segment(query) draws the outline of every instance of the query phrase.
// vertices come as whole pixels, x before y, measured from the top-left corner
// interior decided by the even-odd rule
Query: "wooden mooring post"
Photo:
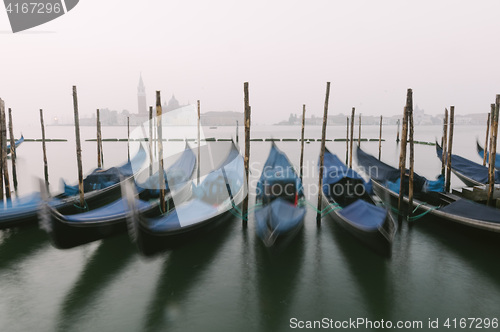
[[[44,171],[44,179],[47,192],[49,192],[49,183],[48,170],[48,166],[46,150],[46,141],[45,130],[43,114],[43,110],[41,109],[39,110],[40,114],[40,121],[42,137],[42,149],[43,153]]]
[[[361,126],[362,126],[361,122],[362,118],[361,119],[361,114],[359,114],[359,129],[358,144],[358,148],[360,147],[361,141]]]
[[[4,158],[6,158],[6,154],[5,157],[2,149],[3,143],[3,139],[1,135],[2,120],[0,116],[0,202],[3,202],[4,196],[3,174],[3,172]],[[0,109],[4,106],[4,102],[0,97]]]
[[[381,151],[382,134],[383,118],[382,114],[380,117],[380,121],[379,138],[379,152],[378,159],[381,160]]]
[[[346,159],[345,164],[348,165],[349,165],[349,117],[346,117]]]
[[[487,159],[487,154],[489,150],[488,144],[489,132],[490,126],[491,112],[489,112],[487,118],[486,135],[484,147],[483,158],[483,166],[486,166]]]
[[[413,112],[412,94],[412,90],[408,88],[407,97],[407,104],[409,109],[407,114],[408,118],[409,126],[409,136],[410,156],[409,161],[410,165],[409,172],[409,191],[408,198],[409,202],[408,215],[408,220],[411,220],[413,209],[413,204],[414,182],[414,141],[413,137],[414,133]]]
[[[318,191],[317,214],[317,224],[319,227],[321,223],[322,197],[322,186],[324,162],[325,143],[328,112],[329,99],[330,89],[330,82],[327,82],[326,91],[325,101],[324,106],[324,112],[322,128],[322,133],[320,154],[319,177],[318,184],[318,188],[317,193]]]
[[[127,116],[127,151],[128,161],[130,161],[130,118],[131,117]]]
[[[351,122],[350,139],[350,143],[349,155],[350,153],[349,162],[349,168],[352,168],[352,161],[353,155],[352,157],[353,151],[353,142],[354,140],[353,135],[354,125],[355,113],[355,109],[353,106],[351,116]]]
[[[496,95],[496,99],[494,112],[491,118],[492,127],[491,128],[491,145],[489,159],[489,183],[487,201],[487,205],[495,205],[494,203],[493,196],[495,184],[495,169],[497,145],[498,125],[499,117],[500,99],[500,95]]]
[[[97,139],[97,166],[98,168],[102,168],[102,140],[101,131],[100,116],[100,112],[98,108],[96,111],[96,127],[97,133],[96,131]]]
[[[84,198],[83,177],[83,171],[81,153],[80,129],[79,124],[78,104],[77,97],[77,90],[76,86],[73,86],[73,95],[74,117],[75,128],[76,146],[77,161],[78,171],[78,177],[79,197],[80,207],[84,208],[85,204]]]
[[[447,150],[447,166],[446,175],[445,190],[446,192],[450,192],[451,180],[451,171],[452,163],[451,159],[452,155],[453,137],[454,131],[454,106],[450,106],[449,127],[449,134]]]
[[[153,172],[153,108],[151,105],[149,108],[149,139],[148,137],[149,145],[149,154],[150,158],[149,171],[149,175],[151,176]]]
[[[442,148],[442,165],[441,174],[446,177],[446,172],[447,152],[447,145],[448,125],[448,110],[449,109],[445,108],[445,113],[443,121],[443,127]]]
[[[245,154],[244,158],[245,178],[245,182],[247,192],[249,192],[249,169],[250,147],[250,137],[251,115],[251,108],[249,102],[249,86],[248,82],[244,82],[244,108],[245,142]],[[242,213],[242,224],[243,228],[247,228],[248,216],[248,193],[243,200]]]
[[[7,145],[6,124],[5,105],[3,100],[0,99],[0,123],[1,149],[2,159],[3,179],[6,199],[10,199],[11,197],[10,182],[9,177],[9,173],[7,165]],[[2,181],[1,176],[0,177],[0,181]]]
[[[301,181],[303,178],[303,166],[304,148],[304,144],[305,124],[305,120],[306,106],[304,103],[303,105],[302,119],[301,138],[301,145],[300,164],[300,172],[299,172]]]
[[[14,132],[13,127],[12,112],[11,108],[8,109],[9,113],[9,126],[11,153],[11,162],[14,190],[17,197],[17,191],[18,183],[17,179],[16,160],[16,149]]]
[[[398,201],[398,222],[402,222],[403,213],[402,209],[404,197],[404,187],[406,168],[406,155],[408,131],[408,110],[406,105],[404,108],[404,112],[402,128],[402,137],[400,151],[399,170],[400,168],[400,187]]]
[[[236,143],[239,143],[239,123],[237,119],[236,124]]]
[[[400,119],[398,119],[397,122],[397,133],[396,142],[399,143],[400,141],[400,136],[399,132],[400,128]]]
[[[156,91],[156,120],[157,124],[158,154],[159,168],[158,172],[159,176],[160,202],[161,210],[164,214],[166,212],[165,192],[164,166],[163,157],[163,151],[162,128],[162,115],[161,98],[160,91]]]

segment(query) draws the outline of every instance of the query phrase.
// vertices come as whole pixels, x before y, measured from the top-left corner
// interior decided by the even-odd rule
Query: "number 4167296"
[[[32,14],[49,14],[53,13],[57,14],[62,11],[61,4],[59,3],[43,3],[31,2],[29,3],[14,3],[16,4],[9,3],[6,9],[9,14],[13,13],[18,14],[22,13],[25,14],[31,13]]]
[[[454,318],[452,319],[448,318],[443,325],[444,327],[449,328],[454,328],[454,329],[458,328],[469,329],[494,328],[498,328],[499,325],[498,318],[492,318],[494,319],[486,318],[459,318],[461,319]]]

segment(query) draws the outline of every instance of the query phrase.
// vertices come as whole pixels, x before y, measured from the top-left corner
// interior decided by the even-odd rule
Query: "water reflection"
[[[170,252],[164,262],[163,271],[160,275],[152,298],[146,309],[146,315],[144,323],[144,330],[149,331],[165,331],[171,319],[176,319],[177,309],[188,301],[187,296],[190,290],[196,283],[200,281],[203,275],[213,262],[219,251],[223,246],[224,240],[238,223],[233,217],[233,220],[226,222],[215,229],[205,236],[189,243]]]
[[[66,295],[61,306],[58,330],[63,331],[72,330],[72,325],[77,324],[80,318],[85,317],[89,309],[85,309],[101,296],[101,292],[116,279],[132,260],[135,255],[135,247],[131,244],[127,235],[123,234],[114,237],[102,240],[100,245],[86,263],[78,279]]]
[[[299,277],[303,263],[304,249],[304,229],[302,229],[286,248],[280,248],[280,252],[274,252],[265,247],[259,239],[255,240],[256,259],[258,294],[258,309],[260,313],[260,331],[276,331],[284,328],[283,324],[288,322],[293,301],[297,291]]]
[[[500,275],[500,265],[492,261],[492,254],[500,252],[500,243],[496,234],[486,234],[483,232],[477,231],[464,226],[430,220],[414,226],[414,232],[418,232],[433,240],[436,244],[436,260],[449,259],[447,256],[459,256],[460,261],[470,266],[472,270],[481,274],[491,279],[491,284],[500,289],[498,282]]]
[[[13,264],[19,264],[24,259],[28,258],[40,249],[49,245],[49,244],[46,234],[37,227],[39,226],[30,226],[17,229],[17,228],[0,231],[0,270],[3,269],[8,268]]]

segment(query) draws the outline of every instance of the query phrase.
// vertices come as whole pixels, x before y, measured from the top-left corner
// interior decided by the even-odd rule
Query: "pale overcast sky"
[[[300,113],[303,104],[307,104],[308,114],[322,115],[326,82],[331,80],[330,114],[348,113],[354,105],[358,112],[369,115],[390,115],[402,113],[407,88],[413,88],[415,102],[429,114],[441,113],[446,106],[455,105],[457,114],[486,112],[500,89],[500,1],[495,1],[281,1],[123,0],[80,0],[79,4],[64,16],[22,33],[12,34],[5,9],[0,10],[1,51],[0,96],[15,111],[38,122],[38,109],[43,108],[49,115],[64,114],[71,118],[72,106],[71,91],[73,84],[78,86],[80,110],[83,116],[100,107],[137,112],[137,84],[141,71],[147,91],[148,104],[153,104],[155,90],[161,90],[163,99],[169,99],[173,93],[181,103],[201,101],[203,111],[243,111],[243,82],[249,81],[253,121],[257,123],[273,123],[287,118],[289,113]]]

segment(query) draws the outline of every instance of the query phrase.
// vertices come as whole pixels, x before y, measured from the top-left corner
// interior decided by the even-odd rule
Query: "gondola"
[[[270,247],[283,244],[283,246],[293,238],[302,227],[306,211],[302,182],[291,163],[283,152],[279,150],[273,141],[270,153],[265,164],[257,186],[256,205],[260,207],[255,211],[256,233],[262,240],[266,247]]]
[[[373,196],[372,186],[370,180],[366,181],[356,172],[352,168],[348,168],[336,155],[325,149],[324,160],[323,185],[321,193],[322,197],[323,207],[328,212],[328,216],[362,242],[382,255],[390,256],[391,252],[392,241],[396,230],[394,221],[390,212],[383,208],[376,205]]]
[[[24,142],[24,137],[25,136],[21,135],[21,138],[17,140],[15,140],[15,144],[16,150],[18,146]],[[6,148],[7,152],[6,150],[7,155],[11,153],[11,146],[9,143]]]
[[[192,181],[193,195],[191,199],[177,206],[172,210],[157,217],[150,217],[140,214],[133,195],[134,187],[129,184],[123,186],[124,195],[127,199],[130,212],[127,220],[130,238],[137,246],[140,253],[146,256],[150,256],[162,251],[174,248],[205,234],[212,229],[239,213],[238,207],[246,196],[246,191],[244,185],[244,173],[243,160],[233,141],[229,154],[219,168],[209,173],[197,187]]]
[[[480,144],[478,141],[476,141],[477,151],[482,160],[483,158],[484,160],[484,149]],[[496,153],[495,160],[495,168],[498,170],[500,170],[500,154]],[[486,157],[486,161],[488,164],[489,160],[489,152]]]
[[[60,249],[66,249],[108,237],[126,231],[126,219],[128,208],[124,198],[120,197],[114,201],[95,209],[83,212],[75,210],[76,214],[63,214],[49,205],[45,206],[43,219],[49,235],[54,246]],[[177,203],[188,198],[191,194],[191,186],[189,181],[194,172],[196,161],[195,155],[186,142],[186,148],[177,161],[165,172],[166,192],[165,200],[169,209],[175,206],[171,195],[176,195]],[[154,216],[160,214],[160,208],[158,202],[158,172],[142,183],[136,184],[138,191],[136,202],[139,212],[148,216]],[[143,171],[148,173],[148,168]],[[140,178],[139,174],[135,177]]]
[[[457,155],[452,154],[451,161],[451,168],[453,173],[466,185],[470,187],[483,185],[488,183],[489,179],[488,174],[489,174],[488,167],[482,165]],[[442,157],[442,149],[436,142],[436,152],[437,156],[441,161]],[[500,171],[495,171],[495,183],[500,185]]]
[[[96,208],[114,201],[121,194],[119,182],[121,177],[129,177],[133,175],[133,170],[137,170],[144,162],[147,156],[146,151],[141,146],[138,152],[130,161],[119,167],[110,169],[106,171],[99,169],[94,171],[84,179],[85,195],[85,201],[87,208],[91,209]],[[19,198],[13,198],[0,203],[0,229],[25,226],[36,223],[38,219],[37,215],[42,202],[41,192],[35,192]],[[64,192],[53,197],[49,200],[48,204],[59,211],[60,213],[67,214],[75,210],[78,199],[75,195],[78,193],[78,186],[71,186],[65,185]]]
[[[464,199],[456,195],[443,192],[443,183],[442,176],[435,181],[431,181],[415,173],[414,176],[414,198],[412,208],[414,217],[447,222],[457,225],[465,226],[470,230],[471,228],[495,235],[500,235],[500,210]],[[400,171],[382,162],[358,148],[357,153],[358,165],[362,167],[368,174],[372,180],[374,192],[383,200],[392,207],[398,207]],[[408,191],[408,175],[404,178],[405,192],[401,214],[407,214],[409,202],[407,193]]]

